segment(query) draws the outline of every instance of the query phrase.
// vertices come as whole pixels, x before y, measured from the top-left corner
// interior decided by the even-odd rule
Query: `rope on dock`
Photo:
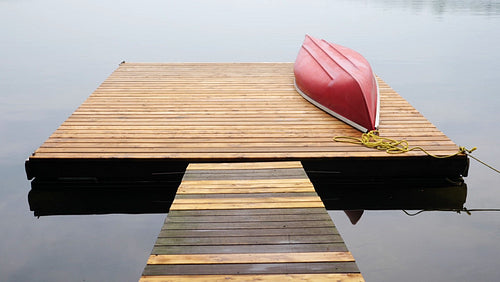
[[[448,158],[453,157],[460,154],[466,154],[480,163],[493,170],[498,173],[500,173],[500,170],[493,167],[480,160],[476,157],[470,154],[478,148],[474,147],[470,149],[460,146],[457,152],[453,154],[442,156],[435,155],[429,152],[420,146],[410,147],[406,140],[397,140],[384,137],[380,137],[378,130],[373,130],[366,133],[363,133],[360,138],[348,136],[334,136],[333,141],[340,142],[358,144],[363,145],[369,148],[373,148],[378,150],[385,151],[390,154],[404,153],[415,150],[419,150],[434,158]]]

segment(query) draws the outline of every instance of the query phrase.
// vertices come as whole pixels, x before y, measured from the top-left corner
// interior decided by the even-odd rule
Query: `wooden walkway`
[[[394,155],[356,145],[333,142],[332,137],[340,135],[360,137],[360,132],[318,109],[300,96],[293,87],[293,63],[122,63],[95,91],[29,158],[26,164],[28,177],[94,176],[127,175],[138,173],[140,168],[145,168],[144,174],[165,173],[176,170],[181,172],[190,162],[302,161],[306,171],[310,169],[319,170],[330,167],[333,161],[346,171],[355,169],[357,174],[372,171],[373,165],[381,165],[380,161],[391,160],[383,164],[392,173],[399,175],[412,174],[458,176],[467,171],[467,157],[463,155],[444,160],[433,159],[418,151]],[[454,153],[459,149],[456,145],[383,81],[378,79],[381,95],[380,135],[387,138],[405,139],[415,146],[422,146],[433,154],[444,155]],[[368,165],[364,172],[357,159]]]
[[[229,163],[190,164],[183,179],[140,281],[144,282],[149,281],[364,281],[351,254],[348,250],[299,162],[270,162],[268,163]]]

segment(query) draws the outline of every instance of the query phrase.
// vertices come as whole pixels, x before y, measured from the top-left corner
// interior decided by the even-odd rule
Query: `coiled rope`
[[[378,150],[385,151],[390,154],[395,154],[404,153],[416,150],[419,150],[434,158],[447,158],[455,156],[461,154],[466,154],[477,161],[495,171],[500,174],[500,170],[497,169],[487,164],[475,157],[470,154],[478,148],[474,147],[471,149],[467,149],[464,147],[459,147],[458,151],[454,154],[441,156],[432,154],[423,148],[419,146],[410,147],[406,140],[396,140],[379,136],[378,130],[373,130],[366,133],[363,133],[360,138],[348,136],[337,136],[333,138],[334,141],[339,142],[358,144],[363,145],[369,148],[373,148]]]

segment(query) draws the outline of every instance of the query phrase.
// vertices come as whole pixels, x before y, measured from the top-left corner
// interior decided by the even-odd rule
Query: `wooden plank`
[[[206,238],[211,237],[224,237],[229,238],[229,237],[252,236],[274,236],[293,235],[298,236],[302,235],[306,236],[319,235],[337,235],[338,231],[332,225],[327,227],[315,227],[305,228],[301,227],[293,228],[268,228],[264,229],[260,228],[236,229],[186,229],[163,229],[158,236],[158,238],[179,237],[187,237],[191,238],[198,237]]]
[[[215,166],[211,164],[199,163],[191,163],[187,166],[189,171],[200,170],[216,170],[214,169],[223,170],[249,169],[270,169],[293,168],[302,168],[301,162],[274,162],[270,163],[266,162],[245,162],[243,163],[219,163]]]
[[[334,235],[295,235],[285,234],[287,235],[255,236],[211,237],[204,238],[196,237],[186,237],[180,238],[166,237],[168,238],[158,237],[156,244],[158,246],[205,246],[214,245],[218,246],[231,245],[269,245],[290,244],[329,243],[334,243],[343,242],[342,238],[338,234]]]
[[[307,253],[260,253],[238,254],[202,254],[198,255],[194,254],[190,255],[154,255],[150,256],[147,262],[149,264],[221,264],[236,263],[240,264],[257,263],[284,263],[307,262],[329,262],[350,261],[354,261],[354,259],[350,252],[311,252]]]
[[[179,156],[178,161],[190,161],[194,160],[202,162],[217,161],[227,160],[228,157],[238,161],[250,160],[273,161],[277,158],[281,158],[285,159],[289,158],[293,155],[294,158],[300,158],[306,160],[310,160],[311,155],[316,152],[305,152],[298,149],[293,154],[289,151],[279,152],[275,152],[271,158],[267,152],[249,152],[245,153],[245,158],[242,158],[241,152],[214,152],[208,153],[208,149],[204,154],[188,152],[173,153],[174,156]],[[102,150],[99,152],[85,152],[85,159],[94,160],[118,158],[140,160],[144,159],[155,160],[162,160],[168,156],[172,156],[171,152],[160,152],[156,151],[152,152],[105,152]],[[36,153],[36,159],[45,160],[49,161],[54,159],[63,160],[73,160],[78,159],[82,156],[82,152],[74,151],[68,151],[64,152],[49,152],[45,153],[41,152]],[[358,150],[360,151],[342,152],[334,152],[324,153],[323,157],[332,159],[339,158],[364,158],[367,154],[367,150]],[[397,159],[398,158],[421,157],[427,158],[427,156],[424,157],[420,151],[412,151],[404,154],[391,154],[391,158]],[[371,157],[388,158],[387,153],[382,151],[369,152]],[[450,151],[450,150],[431,151],[430,152],[437,155],[446,155],[457,152],[457,150]]]
[[[319,220],[315,221],[303,221],[289,222],[285,223],[277,221],[278,222],[267,222],[264,226],[258,222],[228,222],[220,223],[216,225],[212,223],[178,223],[172,222],[168,224],[167,229],[201,229],[205,230],[224,229],[252,229],[259,228],[263,229],[290,228],[307,228],[330,227],[334,227],[333,223],[329,220]],[[228,206],[225,210],[234,209],[238,208],[233,206]],[[300,205],[291,205],[291,208],[303,207]],[[187,210],[187,208],[182,209],[174,209],[174,211],[181,210]],[[262,204],[261,206],[263,207],[266,205]],[[269,204],[267,206],[269,209]]]
[[[198,210],[180,211],[171,211],[169,214],[170,217],[197,216],[243,216],[266,215],[302,215],[306,216],[312,214],[324,214],[324,210],[321,208],[307,208],[309,209],[300,208],[292,209],[294,208],[284,209],[280,209],[269,208],[265,209],[243,209],[226,211],[222,210],[218,211]]]
[[[231,180],[235,180],[258,179],[264,176],[268,179],[303,179],[306,175],[302,168],[275,168],[271,171],[267,169],[249,169],[215,170],[214,169],[204,170],[199,169],[194,173],[190,172],[189,168],[185,175],[184,180],[189,181],[201,179],[206,180],[218,179]],[[246,172],[240,175],[240,173],[238,173],[242,171]]]
[[[244,199],[248,204],[259,203],[263,203],[300,202],[311,202],[322,201],[318,196],[310,197],[267,197],[263,198],[259,197],[245,197]],[[238,203],[243,200],[240,198],[193,198],[175,198],[173,205],[192,204],[227,204]]]
[[[132,148],[128,147],[124,148],[102,147],[92,148],[88,147],[80,149],[72,148],[50,148],[40,147],[38,154],[46,154],[60,155],[69,154],[81,154],[108,155],[113,153],[120,154],[140,155],[143,156],[147,154],[156,155],[166,155],[172,153],[186,153],[184,155],[193,154],[193,147],[177,147],[173,148],[165,147],[161,148],[155,147],[151,148]],[[362,152],[363,154],[374,149],[363,147],[359,145],[350,145],[345,148],[352,148],[348,153],[343,147],[315,147],[304,145],[303,146],[285,147],[278,147],[275,152],[284,154],[297,153],[301,154],[308,153],[314,153],[324,151],[330,148],[330,153],[339,152],[345,154]],[[209,153],[213,155],[219,154],[220,155],[232,153],[237,154],[245,153],[249,156],[253,156],[260,153],[265,154],[269,147],[232,148],[220,147],[215,148],[211,147],[203,147],[195,149],[200,153]],[[437,152],[447,150],[447,152],[454,153],[458,152],[458,147],[454,145],[439,145],[435,146],[427,146],[425,150],[429,149],[432,152]],[[412,151],[413,154],[420,155],[423,153],[419,151]]]
[[[178,189],[177,194],[202,194],[200,193],[208,194],[226,194],[230,193],[235,194],[261,193],[290,193],[309,192],[311,191],[310,187],[285,187],[263,188],[243,188],[239,187],[239,188],[234,187],[226,188],[188,188],[184,187]]]
[[[184,216],[170,216],[166,219],[168,223],[173,222],[213,222],[211,223],[218,222],[266,222],[270,221],[275,222],[282,221],[286,222],[291,221],[299,221],[322,220],[330,220],[329,215],[324,213],[314,214],[309,214],[305,213],[303,214],[280,214],[246,215],[248,214],[242,215],[206,215]]]
[[[281,274],[283,269],[287,269],[288,274],[302,274],[306,273],[310,274],[329,273],[335,272],[337,269],[337,273],[356,273],[356,266],[351,262],[310,263],[277,263],[245,264],[234,264],[196,265],[150,265],[145,275],[162,275],[162,273],[168,273],[172,275],[182,275],[186,273],[195,274],[201,277],[209,275],[257,275],[261,276]]]
[[[295,187],[299,185],[301,187],[305,186],[310,188],[310,181],[302,176],[302,178],[297,178],[285,179],[281,178],[269,179],[252,179],[252,181],[235,179],[229,180],[224,179],[210,180],[192,180],[188,181],[186,180],[181,183],[180,188],[185,187],[190,189],[195,188],[203,188],[210,189],[219,187],[223,188],[230,187],[257,188],[267,187],[272,188]]]
[[[254,252],[259,253],[275,253],[298,252],[317,252],[326,251],[343,252],[348,250],[344,242],[339,242],[337,243],[318,243],[296,244],[270,244],[266,245],[258,244],[218,246],[214,245],[198,246],[166,246],[156,245],[153,247],[152,254],[202,254],[225,253],[250,253]]]
[[[231,209],[252,208],[257,209],[273,207],[276,208],[297,208],[301,207],[304,208],[325,207],[321,201],[302,201],[300,202],[283,202],[275,203],[271,202],[249,203],[228,203],[214,204],[208,203],[200,204],[194,203],[178,204],[173,203],[170,210],[182,210],[205,209]]]
[[[165,282],[204,281],[208,282],[223,281],[260,281],[264,282],[269,281],[311,281],[309,282],[318,281],[358,282],[365,281],[360,274],[284,274],[280,275],[206,275],[201,277],[193,275],[151,276],[145,276],[141,277],[140,282],[157,282],[161,281]]]
[[[250,199],[251,202],[253,198],[254,199],[262,199],[261,202],[265,202],[265,199],[277,198],[284,199],[292,198],[293,199],[299,198],[312,199],[320,199],[314,191],[284,193],[286,192],[270,193],[252,193],[251,191],[248,193],[223,193],[215,194],[211,193],[189,194],[179,194],[177,198],[180,200],[185,200],[189,201],[191,198],[194,202],[198,199],[204,199],[207,201],[217,202],[221,198],[228,201],[238,201]],[[249,177],[250,181],[253,178]]]

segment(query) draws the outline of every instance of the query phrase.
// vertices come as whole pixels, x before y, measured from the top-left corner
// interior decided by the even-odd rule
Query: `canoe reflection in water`
[[[352,224],[356,224],[361,218],[365,210],[417,210],[440,211],[466,211],[464,205],[466,201],[467,193],[467,185],[464,181],[454,182],[446,180],[430,179],[380,179],[376,180],[350,179],[345,179],[332,182],[314,183],[315,188],[325,204],[327,210],[344,210]]]
[[[101,214],[126,213],[134,214],[141,213],[167,213],[174,198],[180,181],[158,179],[108,180],[68,178],[54,180],[43,180],[35,179],[28,197],[30,209],[35,216]],[[357,223],[363,214],[364,210],[447,210],[460,211],[464,209],[467,193],[467,185],[463,182],[449,182],[445,180],[425,179],[357,179],[347,178],[326,180],[322,177],[320,181],[312,181],[317,192],[320,196],[328,210],[344,210],[353,224]]]

